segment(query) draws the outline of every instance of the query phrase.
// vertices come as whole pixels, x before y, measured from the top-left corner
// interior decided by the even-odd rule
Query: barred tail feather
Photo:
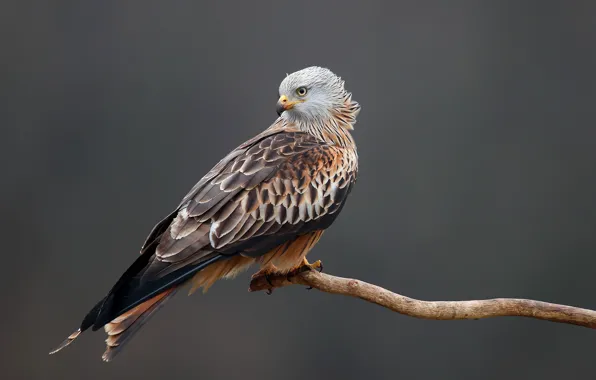
[[[169,274],[157,280],[148,282],[138,287],[138,280],[134,278],[138,271],[138,260],[128,269],[106,297],[101,300],[87,313],[78,329],[70,335],[58,346],[49,353],[56,353],[69,345],[85,331],[90,328],[94,331],[103,327],[108,335],[106,351],[103,356],[104,361],[110,361],[153,314],[171,297],[175,294],[178,287],[182,286],[199,272],[225,257],[218,254],[196,264],[191,265]],[[206,283],[201,285],[211,285]],[[142,256],[140,258],[147,259]]]
[[[171,288],[146,301],[132,309],[117,317],[103,327],[108,336],[106,340],[106,350],[101,358],[107,362],[112,360],[122,349],[138,331],[150,318],[153,314],[161,308],[165,303],[169,299],[176,293],[177,288]]]
[[[75,339],[79,337],[79,336],[82,332],[83,331],[79,328],[74,332],[67,337],[63,342],[51,351],[48,353],[51,355],[56,353],[71,344]]]
[[[97,317],[99,311],[104,301],[104,298],[93,307],[85,317],[79,328],[71,334],[59,345],[51,351],[49,353],[50,355],[54,354],[68,346],[72,343],[85,331],[92,326],[94,321]]]

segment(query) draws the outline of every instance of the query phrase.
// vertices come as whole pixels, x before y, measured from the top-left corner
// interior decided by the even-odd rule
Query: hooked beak
[[[296,104],[304,102],[299,100],[297,101],[289,101],[287,97],[288,96],[282,95],[279,99],[276,105],[276,109],[278,116],[282,116],[281,115],[284,111],[292,109]]]

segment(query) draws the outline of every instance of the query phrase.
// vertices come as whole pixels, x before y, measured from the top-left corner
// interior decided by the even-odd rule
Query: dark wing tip
[[[54,354],[71,344],[81,333],[81,329],[77,329],[76,331],[71,334],[59,345],[56,348],[49,352],[50,355]]]

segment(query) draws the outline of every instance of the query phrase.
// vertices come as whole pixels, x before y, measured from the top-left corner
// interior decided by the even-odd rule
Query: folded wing
[[[275,248],[306,234],[326,229],[337,216],[356,178],[356,159],[346,150],[324,143],[307,133],[280,129],[267,131],[237,148],[217,164],[185,197],[177,209],[154,227],[143,246],[139,257],[122,276],[104,299],[91,310],[81,325],[81,332],[90,327],[95,330],[115,320],[122,325],[108,324],[112,336],[126,336],[124,330],[142,315],[152,315],[155,302],[169,298],[170,290],[186,282],[202,270],[218,265],[226,269],[213,278],[235,272],[238,268],[231,267],[231,263],[249,263]],[[117,318],[132,310],[132,323],[124,322],[125,318]],[[235,257],[248,259],[229,260]],[[168,290],[167,296],[159,295]]]

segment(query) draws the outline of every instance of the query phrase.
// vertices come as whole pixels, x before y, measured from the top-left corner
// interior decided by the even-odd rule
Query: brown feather
[[[272,264],[282,273],[287,272],[301,265],[303,260],[309,252],[320,239],[324,231],[322,230],[318,230],[300,236],[289,242],[287,242],[276,247],[259,259],[261,266]]]
[[[320,238],[323,232],[335,219],[356,179],[357,171],[357,155],[349,135],[327,140],[325,132],[315,134],[300,131],[280,118],[273,127],[245,143],[229,154],[192,188],[176,210],[155,226],[143,246],[139,260],[128,269],[108,296],[115,300],[107,308],[92,309],[85,318],[80,328],[57,348],[66,347],[83,331],[91,326],[98,327],[111,319],[104,327],[109,336],[104,360],[111,360],[159,307],[185,282],[193,283],[190,293],[201,287],[206,291],[219,278],[232,277],[257,261],[263,265],[275,265],[280,270],[286,272],[298,266]],[[136,305],[151,293],[162,280],[166,290],[156,296]],[[170,284],[165,276],[175,272],[180,282]],[[210,264],[197,272],[192,269],[201,262]],[[134,309],[121,313],[130,305]]]
[[[206,268],[195,275],[191,281],[192,286],[189,292],[189,295],[195,292],[198,288],[202,287],[204,293],[218,280],[222,278],[232,278],[246,269],[255,262],[254,258],[239,256],[231,257],[233,258],[218,262]]]
[[[102,357],[104,361],[108,361],[112,360],[125,344],[148,320],[159,308],[166,301],[175,293],[176,288],[171,288],[141,304],[127,312],[119,316],[103,327],[108,336],[106,340],[106,350]]]

